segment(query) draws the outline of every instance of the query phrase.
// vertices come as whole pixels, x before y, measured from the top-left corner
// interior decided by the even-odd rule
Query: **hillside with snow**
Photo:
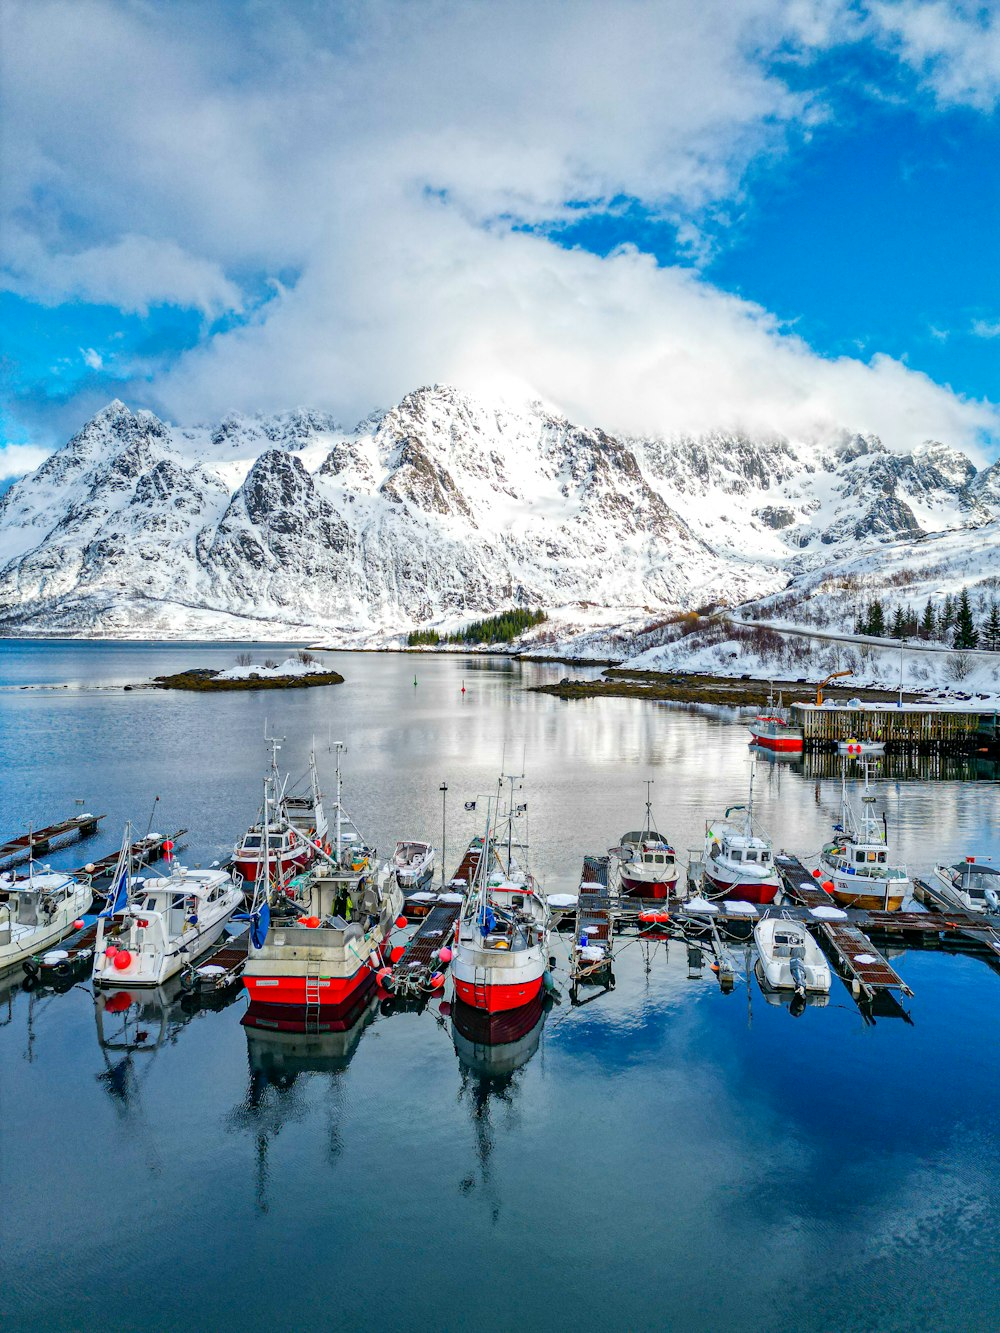
[[[876,438],[847,434],[820,443],[737,434],[640,440],[578,426],[536,404],[514,412],[439,386],[421,389],[349,430],[324,414],[298,411],[273,417],[230,417],[215,427],[178,428],[114,401],[68,443],[0,498],[0,625],[6,632],[137,636],[302,637],[347,646],[400,644],[415,627],[456,628],[469,619],[515,605],[544,607],[550,620],[525,638],[535,650],[629,657],[652,649],[648,638],[671,612],[710,605],[751,606],[762,619],[829,603],[843,621],[858,600],[894,572],[923,570],[918,593],[937,596],[955,581],[974,587],[990,577],[1000,544],[1000,464],[980,471],[967,457],[934,441],[906,456],[888,451]],[[852,589],[852,600],[829,595],[833,586]]]

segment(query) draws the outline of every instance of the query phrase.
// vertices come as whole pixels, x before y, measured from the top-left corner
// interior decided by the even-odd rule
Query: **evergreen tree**
[[[938,621],[938,638],[945,640],[954,623],[955,617],[955,605],[950,592],[944,599]]]
[[[897,605],[893,618],[890,632],[893,639],[899,640],[905,638],[906,634],[906,623],[903,609],[901,605]]]
[[[867,633],[872,636],[883,637],[886,631],[884,612],[881,601],[875,598],[869,606],[867,621]]]
[[[989,613],[983,628],[983,638],[985,642],[985,647],[992,651],[1000,651],[1000,604],[995,599],[990,602]]]
[[[904,618],[905,628],[905,636],[912,639],[918,637],[920,628],[920,622],[917,614],[914,608],[907,604]]]
[[[967,589],[963,587],[959,599],[955,617],[955,629],[953,642],[955,649],[974,649],[978,642],[978,635],[973,617]]]
[[[935,637],[937,628],[937,619],[931,599],[928,598],[920,623],[920,636],[927,641]]]

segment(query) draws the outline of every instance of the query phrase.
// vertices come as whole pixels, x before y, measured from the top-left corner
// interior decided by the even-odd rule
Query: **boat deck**
[[[99,822],[107,816],[85,813],[40,829],[32,829],[25,834],[8,839],[0,844],[0,869],[6,868],[38,855],[43,855],[51,850],[53,843],[78,836],[82,839],[96,833]]]

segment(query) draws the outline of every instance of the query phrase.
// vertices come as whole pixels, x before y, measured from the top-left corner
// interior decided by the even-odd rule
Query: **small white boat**
[[[417,841],[398,841],[392,859],[392,864],[397,882],[406,895],[422,890],[433,878],[435,855],[433,846],[425,842]]]
[[[944,896],[957,908],[979,914],[1000,913],[1000,869],[987,865],[973,857],[967,857],[965,861],[949,865],[935,865],[935,874],[945,890]]]
[[[867,756],[882,756],[885,751],[885,742],[876,740],[851,738],[839,741],[837,745],[837,750],[839,755],[855,758],[861,758]]]
[[[72,931],[74,921],[89,908],[92,896],[91,887],[66,874],[35,870],[31,864],[27,878],[20,880],[8,874],[0,876],[0,973],[46,950]]]
[[[757,923],[754,929],[754,938],[758,949],[760,971],[767,986],[774,990],[788,990],[804,996],[808,993],[828,993],[831,985],[831,971],[824,954],[805,926],[798,922],[778,917],[770,917]]]
[[[244,894],[228,873],[220,870],[190,870],[175,864],[170,877],[127,880],[129,892],[125,903],[120,898],[108,909],[122,913],[112,940],[108,916],[101,914],[95,945],[93,982],[100,986],[155,987],[164,983],[218,941]]]

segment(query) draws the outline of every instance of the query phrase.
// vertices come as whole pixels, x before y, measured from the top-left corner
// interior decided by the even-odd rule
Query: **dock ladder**
[[[308,963],[305,981],[305,1017],[307,1028],[318,1021],[320,1010],[320,989],[321,981],[319,965]]]

